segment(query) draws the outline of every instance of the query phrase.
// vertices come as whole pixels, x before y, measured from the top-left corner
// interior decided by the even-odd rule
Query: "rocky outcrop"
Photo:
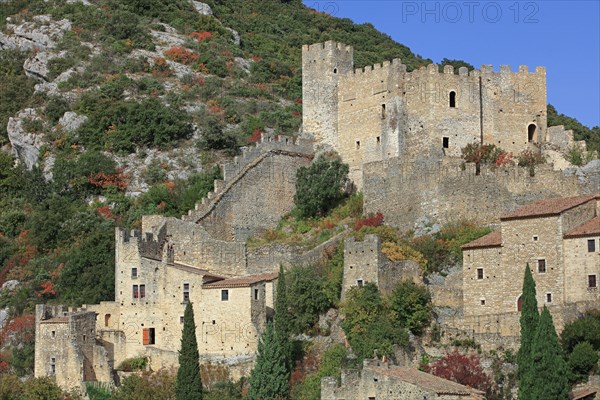
[[[33,120],[40,120],[35,109],[28,108],[23,110],[15,117],[10,117],[7,126],[8,137],[12,148],[13,153],[18,160],[25,165],[27,169],[31,169],[37,164],[39,155],[40,149],[44,142],[44,135],[40,132],[26,132],[24,125],[24,121],[28,119]]]
[[[88,118],[83,115],[79,115],[74,112],[68,111],[59,119],[58,123],[63,130],[69,132],[73,132],[79,128],[82,124],[86,122]]]
[[[207,16],[212,16],[213,12],[210,6],[207,4],[200,2],[196,1],[192,1],[192,4],[195,9],[199,14]]]
[[[17,49],[22,51],[35,50],[47,50],[55,47],[58,40],[63,36],[64,32],[71,29],[71,22],[65,19],[58,21],[52,21],[49,16],[45,15],[34,16],[32,22],[26,22],[19,25],[8,23],[6,27],[6,31],[12,31],[11,35],[0,32],[0,49]],[[10,18],[6,20],[10,23]]]
[[[52,59],[60,56],[60,55],[44,51],[41,51],[26,60],[23,65],[23,68],[27,76],[40,80],[45,82],[49,80],[48,76],[49,74],[48,62]]]

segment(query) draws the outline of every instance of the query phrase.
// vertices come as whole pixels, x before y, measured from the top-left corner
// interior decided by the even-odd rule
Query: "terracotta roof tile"
[[[591,236],[596,235],[600,235],[600,215],[587,222],[575,228],[568,232],[564,236],[565,238],[580,237]]]
[[[169,267],[194,274],[201,275],[205,278],[210,279],[221,279],[219,280],[225,279],[225,277],[211,273],[207,270],[180,263],[175,263],[173,264],[167,264],[167,267]]]
[[[591,195],[563,198],[554,198],[546,199],[529,204],[518,209],[501,217],[500,220],[507,220],[549,216],[558,215],[570,209],[594,199],[600,199],[600,194],[594,194],[596,195]]]
[[[502,238],[501,231],[499,230],[490,233],[480,238],[470,242],[460,247],[464,250],[476,248],[497,247],[502,246]]]
[[[40,321],[40,323],[45,324],[65,323],[68,323],[68,317],[66,316],[57,316],[59,317],[54,317],[49,319]]]
[[[264,274],[254,275],[238,278],[234,278],[226,279],[206,284],[205,283],[202,287],[206,289],[227,288],[248,287],[256,283],[267,281],[271,281],[277,278],[278,273],[266,273]]]
[[[443,394],[448,395],[473,396],[472,398],[483,399],[484,392],[441,378],[428,373],[423,372],[413,368],[403,367],[391,366],[389,367],[369,367],[373,372],[395,378],[433,392],[439,395]]]

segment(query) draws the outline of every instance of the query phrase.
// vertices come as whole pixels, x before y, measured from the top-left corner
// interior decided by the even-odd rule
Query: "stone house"
[[[525,265],[529,265],[536,283],[537,300],[539,306],[545,305],[549,307],[559,331],[569,318],[574,318],[577,312],[600,304],[600,293],[598,287],[598,280],[600,276],[600,194],[565,198],[552,198],[532,203],[500,217],[500,229],[463,246],[463,304],[465,325],[474,331],[496,333],[508,336],[518,336],[518,317],[521,305],[521,292]]]
[[[412,368],[406,367],[393,366],[383,362],[365,360],[362,372],[352,371],[343,371],[340,385],[335,378],[328,377],[321,380],[321,400],[328,400],[459,400],[481,400],[485,399],[483,392]]]

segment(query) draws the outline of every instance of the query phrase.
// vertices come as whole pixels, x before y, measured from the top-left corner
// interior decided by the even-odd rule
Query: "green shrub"
[[[323,291],[322,281],[318,276],[314,268],[308,267],[292,267],[286,274],[287,296],[296,300],[289,306],[290,320],[290,330],[292,334],[299,334],[308,332],[315,324],[319,320],[319,315],[323,312],[331,305]]]
[[[348,165],[343,163],[338,155],[326,157],[321,155],[308,167],[302,167],[298,169],[296,176],[296,193],[294,197],[295,204],[300,213],[303,218],[308,218],[326,214],[330,210],[339,204],[344,197],[344,188],[348,179],[347,176],[349,169]]]
[[[64,114],[66,112],[70,110],[69,103],[64,99],[60,97],[52,97],[48,102],[44,110],[44,113],[46,117],[52,124],[56,124],[59,120]]]
[[[579,342],[573,349],[568,358],[568,365],[571,372],[570,380],[573,382],[578,382],[587,381],[588,374],[597,367],[599,356],[598,350],[596,350],[589,342],[583,341],[585,342]]]
[[[394,313],[394,317],[400,326],[404,327],[416,335],[420,335],[429,324],[431,320],[432,307],[431,296],[428,290],[425,286],[420,286],[411,281],[403,281],[394,289],[390,299],[391,308]]]
[[[126,372],[139,371],[145,370],[148,364],[148,359],[145,357],[133,357],[135,358],[130,358],[123,360],[117,368],[117,370]]]

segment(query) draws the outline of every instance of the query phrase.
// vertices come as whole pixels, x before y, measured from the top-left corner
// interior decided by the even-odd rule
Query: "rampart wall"
[[[266,229],[275,227],[281,217],[293,208],[293,197],[295,192],[296,172],[299,167],[309,165],[313,158],[312,145],[300,142],[295,142],[290,138],[283,136],[271,137],[263,136],[262,141],[255,146],[244,150],[242,156],[238,157],[231,163],[224,165],[224,181],[215,180],[215,192],[210,194],[182,219],[203,225],[212,237],[219,240],[234,241],[244,241],[251,235]]]
[[[474,165],[468,163],[463,170],[460,160],[450,159],[430,167],[418,167],[395,158],[385,161],[369,163],[364,166],[364,208],[367,213],[380,211],[385,215],[387,223],[402,229],[412,229],[417,218],[425,215],[436,222],[445,223],[462,219],[468,219],[484,224],[496,222],[499,216],[518,207],[534,201],[549,197],[566,197],[594,193],[600,190],[600,181],[597,173],[584,176],[569,175],[559,171],[554,171],[550,165],[538,165],[535,170],[535,176],[531,177],[527,169],[514,166],[498,168],[483,166],[480,175],[475,174]]]

